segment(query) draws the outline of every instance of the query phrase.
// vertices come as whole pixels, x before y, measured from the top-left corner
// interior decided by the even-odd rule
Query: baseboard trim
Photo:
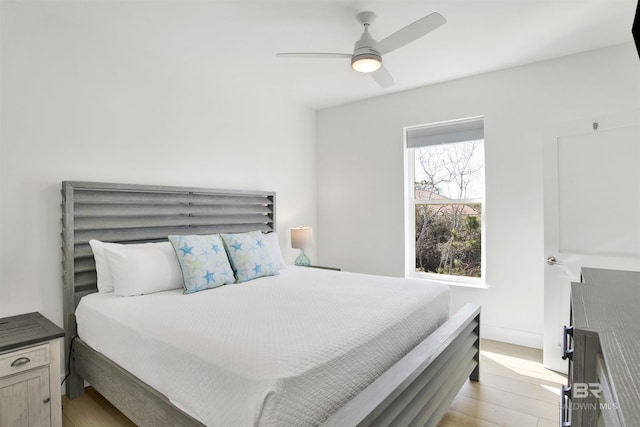
[[[503,342],[511,344],[541,349],[543,348],[543,335],[541,334],[506,328],[492,325],[482,324],[481,329],[482,338]]]

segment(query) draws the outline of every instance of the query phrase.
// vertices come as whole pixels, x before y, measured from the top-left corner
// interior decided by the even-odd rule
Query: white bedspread
[[[209,426],[300,426],[317,425],[375,379],[448,318],[449,292],[446,286],[431,282],[374,276],[289,266],[278,276],[263,278],[188,295],[179,290],[134,297],[116,297],[111,293],[95,293],[82,298],[76,312],[79,336],[88,344],[166,396],[178,407]]]

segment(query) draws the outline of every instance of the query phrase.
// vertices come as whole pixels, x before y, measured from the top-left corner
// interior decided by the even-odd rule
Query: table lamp
[[[291,229],[291,242],[292,248],[299,248],[301,252],[295,261],[295,265],[300,266],[310,266],[310,260],[305,253],[304,249],[312,246],[313,240],[313,235],[311,227],[304,227],[299,227]]]

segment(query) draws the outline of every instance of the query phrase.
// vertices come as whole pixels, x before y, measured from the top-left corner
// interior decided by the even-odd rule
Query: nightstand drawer
[[[32,369],[40,366],[44,366],[50,364],[50,354],[49,343],[0,354],[0,377],[10,375]]]

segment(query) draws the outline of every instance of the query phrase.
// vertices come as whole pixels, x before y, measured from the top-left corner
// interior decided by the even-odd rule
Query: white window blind
[[[484,139],[484,121],[482,117],[441,123],[427,126],[408,129],[407,134],[407,148],[415,148],[435,145],[478,140]]]

